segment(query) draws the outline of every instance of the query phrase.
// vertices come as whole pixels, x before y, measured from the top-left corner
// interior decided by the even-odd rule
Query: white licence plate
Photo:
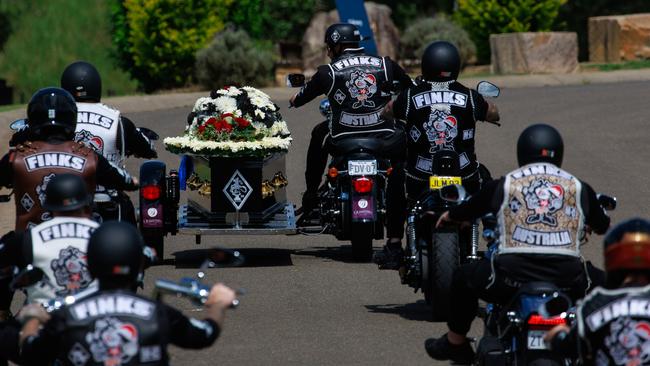
[[[545,350],[547,349],[543,338],[547,331],[535,330],[528,331],[527,344],[527,348],[533,350]]]
[[[363,161],[357,160],[352,161],[348,161],[348,173],[350,176],[373,175],[377,175],[377,165],[376,160]]]

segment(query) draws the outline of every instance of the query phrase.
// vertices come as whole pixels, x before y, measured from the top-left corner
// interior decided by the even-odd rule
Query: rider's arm
[[[402,92],[404,93],[400,93],[393,103],[392,109],[393,115],[395,119],[406,123],[407,121],[406,111],[408,104],[407,93]]]
[[[582,195],[581,199],[582,203],[582,208],[585,215],[585,223],[597,234],[601,235],[605,233],[609,227],[610,222],[610,218],[602,207],[598,201],[596,193],[590,185],[584,182],[581,182],[582,186]]]
[[[297,94],[293,96],[289,104],[294,107],[299,107],[311,101],[320,95],[327,94],[333,82],[331,72],[328,66],[324,65],[319,67],[315,74],[312,77],[300,90]]]
[[[391,67],[392,76],[392,80],[399,81],[397,91],[401,92],[405,90],[410,87],[416,85],[412,79],[398,63],[387,57],[386,56],[387,67]]]
[[[482,217],[491,212],[497,212],[499,208],[499,202],[502,200],[504,179],[500,179],[487,182],[481,189],[480,191],[470,197],[470,199],[458,206],[454,207],[449,210],[449,218],[455,221],[470,221]]]
[[[500,117],[497,106],[493,103],[487,100],[480,94],[474,90],[470,90],[472,95],[472,99],[474,104],[474,112],[475,120],[480,121],[496,122],[499,121]]]
[[[32,260],[27,261],[25,253],[27,246],[23,244],[28,240],[29,235],[22,232],[11,231],[0,238],[0,269],[9,266],[17,266],[21,268],[25,266]]]
[[[13,184],[13,171],[10,160],[10,156],[11,152],[5,154],[0,161],[0,187],[11,187]]]
[[[134,155],[134,156],[147,159],[156,158],[158,153],[151,147],[151,141],[139,131],[131,120],[123,116],[121,118],[125,138],[126,154],[127,156]]]
[[[20,356],[24,364],[33,365],[45,365],[55,359],[58,352],[58,341],[64,329],[64,322],[61,316],[61,309],[50,314],[51,318],[43,324],[42,319],[37,318],[33,318],[25,322],[20,334]]]
[[[96,173],[96,181],[98,185],[101,185],[109,189],[125,190],[128,191],[138,189],[138,184],[134,179],[126,170],[119,168],[112,164],[101,155],[97,155],[98,159]]]
[[[167,305],[163,305],[165,308],[169,322],[170,338],[171,343],[182,348],[191,348],[195,349],[207,347],[213,344],[220,334],[220,328],[218,324],[211,319],[200,320],[192,318],[188,318],[179,311]]]

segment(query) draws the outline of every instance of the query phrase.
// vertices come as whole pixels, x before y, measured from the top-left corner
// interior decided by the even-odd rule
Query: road
[[[153,279],[160,277],[172,279],[194,275],[197,266],[179,258],[215,246],[240,249],[248,259],[246,267],[209,270],[208,281],[221,281],[233,287],[247,289],[239,308],[229,312],[225,328],[215,347],[200,351],[171,350],[173,365],[205,365],[432,365],[423,348],[425,338],[445,333],[445,325],[431,322],[421,294],[401,285],[396,272],[378,270],[374,264],[351,263],[350,247],[327,236],[204,237],[203,244],[195,246],[193,236],[168,237],[165,254],[166,264],[149,270],[144,293],[150,292]],[[533,122],[544,122],[556,126],[565,137],[565,168],[593,186],[595,190],[615,195],[619,200],[619,209],[612,214],[615,221],[632,216],[650,217],[650,203],[648,129],[650,110],[648,81],[613,84],[505,89],[498,101],[504,127],[482,124],[477,128],[477,151],[480,158],[491,170],[494,176],[502,175],[516,166],[515,144],[518,135],[524,127]],[[303,179],[306,151],[311,129],[320,119],[316,101],[298,110],[281,110],[295,138],[287,158],[289,199],[297,203],[304,186]],[[189,108],[178,108],[128,115],[139,124],[154,129],[162,136],[173,136],[182,133]],[[601,237],[594,237],[584,249],[586,257],[601,266]],[[192,305],[181,299],[169,299],[170,303],[200,317],[200,312],[192,312]],[[170,167],[177,166],[179,158],[162,150],[159,155]],[[273,96],[279,105],[286,106],[289,93]],[[137,172],[138,160],[129,162],[131,172]],[[476,321],[472,331],[475,336],[480,333],[480,322]],[[383,244],[375,241],[375,248]]]

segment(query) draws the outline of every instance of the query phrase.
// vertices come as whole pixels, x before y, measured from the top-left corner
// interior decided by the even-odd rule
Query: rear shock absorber
[[[471,244],[470,253],[467,257],[468,260],[472,261],[477,260],[479,259],[478,255],[479,237],[479,227],[478,220],[476,220],[472,223],[471,240]]]
[[[169,174],[166,178],[166,189],[167,187],[166,197],[168,201],[174,203],[178,203],[180,199],[180,185],[178,172],[175,170],[170,170]]]
[[[409,263],[413,268],[417,268],[417,240],[415,220],[416,218],[416,210],[412,209],[409,213],[407,220],[407,243],[409,250]]]

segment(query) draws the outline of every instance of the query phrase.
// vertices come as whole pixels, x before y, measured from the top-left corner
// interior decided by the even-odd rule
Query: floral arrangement
[[[286,123],[278,111],[279,107],[271,101],[269,96],[260,90],[248,86],[240,88],[235,86],[229,86],[211,92],[209,97],[199,98],[196,102],[192,111],[188,117],[188,125],[183,136],[164,138],[166,149],[173,153],[232,157],[237,156],[263,156],[273,152],[287,151],[292,140]]]

